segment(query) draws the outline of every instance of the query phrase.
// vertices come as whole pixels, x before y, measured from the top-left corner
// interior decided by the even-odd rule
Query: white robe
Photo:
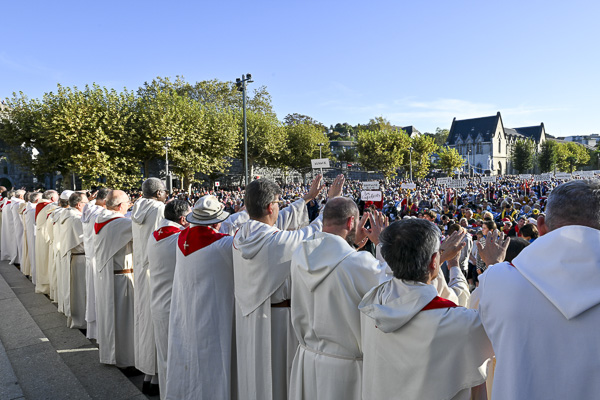
[[[23,274],[27,276],[31,276],[31,264],[29,259],[29,255],[27,239],[27,227],[25,219],[25,213],[28,209],[30,204],[29,202],[22,202],[19,207],[19,211],[18,212],[21,223],[22,230],[21,245],[20,254],[21,262],[20,269]]]
[[[23,199],[13,198],[13,205],[11,208],[12,218],[14,229],[13,233],[14,239],[13,253],[13,257],[11,260],[11,264],[21,264],[22,259],[23,233],[23,224],[20,213],[20,208],[24,201]]]
[[[148,375],[153,375],[157,374],[156,355],[156,347],[150,307],[150,293],[147,248],[148,238],[158,228],[164,214],[164,203],[152,199],[140,198],[134,204],[131,214],[133,237],[133,246],[135,290],[135,363],[136,368]]]
[[[432,283],[441,297],[451,301],[462,307],[466,307],[468,305],[470,297],[469,285],[459,267],[451,267],[449,270],[449,274],[450,278],[447,284],[443,274],[440,270],[437,276]]]
[[[83,210],[81,219],[83,228],[84,238],[84,245],[86,261],[86,304],[85,317],[87,326],[86,337],[90,339],[97,339],[96,308],[95,282],[94,277],[96,274],[95,269],[94,234],[94,226],[97,216],[105,209],[92,203],[93,201],[86,204]]]
[[[147,250],[150,275],[149,283],[150,289],[151,310],[157,353],[157,367],[162,399],[166,391],[166,378],[169,320],[173,279],[175,268],[177,242],[182,226],[167,219],[163,219],[158,230],[153,233],[148,239]]]
[[[6,201],[2,210],[3,212],[2,235],[0,238],[1,244],[0,242],[1,260],[6,260],[10,262],[13,258],[15,256],[13,248],[17,244],[15,243],[14,230],[13,217],[11,209],[15,203],[12,198]]]
[[[46,223],[49,234],[50,242],[49,268],[50,276],[50,298],[54,300],[57,304],[58,311],[64,314],[64,300],[62,296],[63,292],[61,291],[62,277],[60,268],[60,243],[61,239],[59,219],[61,214],[66,208],[59,207],[52,212]]]
[[[105,209],[98,215],[96,225],[107,222],[95,236],[94,243],[97,275],[96,280],[97,341],[99,346],[99,358],[101,363],[108,364],[113,364],[121,368],[129,367],[135,365],[134,346],[134,285],[132,273],[115,274],[114,272],[133,268],[131,220],[117,213]]]
[[[37,280],[35,248],[36,232],[35,218],[36,204],[32,203],[29,203],[28,207],[24,214],[25,227],[27,239],[27,246],[29,266],[30,274],[33,284],[35,285]]]
[[[2,242],[2,220],[3,210],[5,203],[9,200],[6,198],[0,198],[0,260],[4,260],[2,253],[2,249],[4,245]]]
[[[220,235],[208,227],[193,226],[181,232],[176,253],[176,266],[173,281],[169,326],[167,376],[166,390],[165,400],[193,400],[212,399],[227,400],[236,398],[236,383],[234,319],[234,294],[232,244],[232,237]],[[183,252],[184,248],[189,252],[186,256]]]
[[[62,212],[59,222],[61,226],[60,235],[61,233],[60,265],[62,280],[61,288],[64,301],[64,310],[67,317],[67,324],[68,328],[84,329],[87,327],[85,319],[86,292],[85,269],[85,253],[83,241],[83,229],[81,219],[82,213],[74,208],[68,208]]]
[[[598,374],[600,363],[600,343],[597,332],[600,325],[600,230],[581,226],[565,226],[540,237],[524,249],[513,261],[514,267],[507,262],[491,266],[479,278],[480,299],[479,308],[483,324],[493,344],[497,359],[492,396],[493,400],[514,399],[596,399],[600,393],[600,380]]]
[[[293,255],[291,268],[292,288],[291,311],[293,328],[300,345],[294,358],[290,382],[289,399],[323,400],[334,399],[361,400],[362,360],[359,304],[363,297],[370,289],[391,278],[386,272],[387,265],[381,263],[369,253],[364,251],[358,252],[339,236],[322,232],[318,232],[299,245]]]
[[[233,251],[236,306],[236,336],[238,375],[238,393],[241,399],[275,400],[287,397],[289,377],[294,354],[298,344],[291,326],[290,309],[283,307],[272,308],[271,304],[279,303],[290,298],[290,268],[292,253],[301,242],[322,227],[322,217],[318,218],[310,225],[298,230],[292,230],[308,224],[308,213],[304,200],[300,199],[282,210],[278,219],[277,228],[254,220],[248,221],[239,228],[234,238]]]
[[[364,399],[386,399],[390,398],[413,399],[470,399],[470,389],[485,382],[487,360],[492,356],[492,346],[484,330],[477,311],[460,307],[450,308],[446,305],[436,309],[422,310],[438,295],[435,287],[423,283],[407,282],[395,278],[372,289],[360,302],[363,357],[363,383],[362,394]]]
[[[55,203],[48,202],[44,202],[35,206],[37,215],[35,218],[36,222],[36,239],[35,246],[36,268],[36,293],[50,294],[50,276],[49,265],[51,253],[50,254],[49,238],[49,234],[46,223],[48,218],[53,210],[59,206]]]

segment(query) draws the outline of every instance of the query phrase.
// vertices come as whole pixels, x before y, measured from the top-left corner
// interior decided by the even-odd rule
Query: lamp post
[[[409,151],[410,169],[410,181],[413,182],[413,178],[412,163],[412,154],[414,149],[411,145],[411,147],[409,147]]]
[[[469,178],[471,175],[470,158],[471,153],[471,149],[469,147],[467,154],[468,152],[467,156],[468,172],[467,170]]]
[[[319,159],[323,158],[322,157],[322,146],[326,145],[324,144],[326,143],[319,143],[317,144],[319,147]],[[320,174],[323,175],[322,166],[320,169]]]
[[[165,166],[166,182],[167,189],[170,193],[172,190],[172,181],[169,169],[168,151],[170,147],[170,145],[172,138],[170,137],[164,137],[165,143],[164,147],[166,154]]]
[[[248,167],[248,148],[247,131],[246,108],[246,87],[247,83],[252,83],[251,74],[242,75],[242,78],[236,78],[236,84],[238,91],[241,91],[243,96],[243,113],[244,135],[244,163],[245,185],[247,186],[249,182]]]

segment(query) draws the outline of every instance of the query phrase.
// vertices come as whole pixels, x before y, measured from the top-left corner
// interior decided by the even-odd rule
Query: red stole
[[[184,256],[188,256],[196,251],[208,246],[224,237],[229,235],[216,232],[212,228],[204,226],[195,226],[193,227],[189,227],[182,231],[181,232],[178,239],[178,246]]]
[[[449,300],[436,296],[433,300],[424,307],[421,311],[436,309],[451,308],[460,307],[453,302]]]
[[[157,242],[174,234],[181,232],[180,228],[172,226],[165,226],[152,233],[154,237]]]
[[[122,217],[114,217],[102,223],[95,223],[94,228],[95,234],[98,234],[105,225],[112,221]]]
[[[37,221],[37,217],[38,215],[44,207],[50,203],[52,202],[41,202],[36,204],[35,218]]]

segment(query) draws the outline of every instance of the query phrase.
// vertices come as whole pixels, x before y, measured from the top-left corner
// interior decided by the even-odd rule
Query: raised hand
[[[477,243],[479,254],[481,258],[487,266],[493,265],[504,261],[507,249],[511,238],[496,229],[486,235],[485,246],[478,242]]]
[[[452,260],[460,257],[460,253],[462,249],[466,244],[464,241],[466,235],[466,231],[462,230],[453,232],[440,246],[440,263]]]
[[[309,202],[313,199],[316,198],[322,189],[323,187],[322,175],[318,174],[314,179],[308,192],[303,198],[307,204]]]
[[[343,189],[345,178],[343,174],[341,174],[336,177],[334,181],[330,186],[328,192],[328,198],[330,199],[336,197],[341,196]]]

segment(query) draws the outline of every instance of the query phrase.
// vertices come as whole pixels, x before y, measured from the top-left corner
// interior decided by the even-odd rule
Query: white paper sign
[[[416,189],[416,184],[414,183],[403,183],[402,185],[401,183],[401,188],[404,189],[408,189],[412,190]]]
[[[361,200],[366,201],[373,201],[373,202],[382,200],[382,192],[380,191],[361,191]]]
[[[323,159],[313,159],[311,160],[312,168],[316,169],[319,168],[329,168],[330,166],[329,159],[325,158]]]
[[[380,187],[380,183],[377,181],[368,181],[362,183],[362,188],[365,190],[378,190]]]
[[[548,178],[543,175],[534,175],[534,181],[540,182],[549,180]]]
[[[481,181],[483,183],[496,183],[496,176],[482,176]]]
[[[532,175],[530,174],[521,174],[520,173],[519,178],[523,179],[528,180],[532,178]]]
[[[214,186],[217,187],[221,186],[220,185],[220,182],[215,182]]]
[[[451,188],[465,188],[467,185],[467,179],[453,179],[449,185],[447,185]]]
[[[555,176],[556,179],[565,180],[571,179],[572,177],[570,173],[558,172]]]
[[[443,177],[445,178],[437,178],[436,182],[437,182],[438,185],[447,185],[451,182],[452,178],[448,177]]]

